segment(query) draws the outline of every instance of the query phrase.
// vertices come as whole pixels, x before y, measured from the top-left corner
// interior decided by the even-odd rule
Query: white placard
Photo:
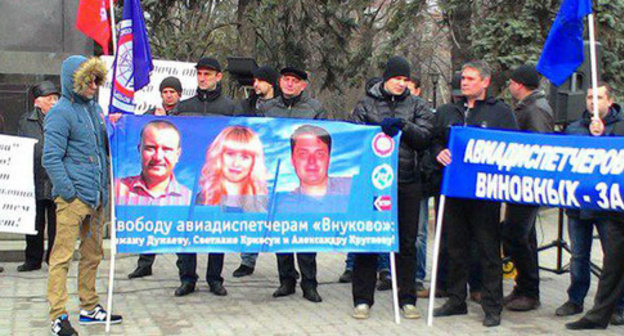
[[[36,139],[4,135],[0,135],[0,232],[28,234],[36,234],[35,225],[36,206],[34,176],[34,146],[37,141]]]
[[[162,102],[159,90],[159,86],[163,79],[170,76],[174,76],[178,78],[182,84],[183,91],[181,99],[186,99],[196,95],[197,81],[195,63],[160,60],[153,60],[154,68],[150,76],[150,83],[139,91],[135,93],[135,114],[143,114],[152,107],[161,106]],[[98,102],[102,108],[105,114],[108,114],[108,108],[110,101],[111,87],[113,72],[112,68],[114,60],[114,56],[101,56],[107,67],[108,72],[105,84],[99,89],[98,98]]]

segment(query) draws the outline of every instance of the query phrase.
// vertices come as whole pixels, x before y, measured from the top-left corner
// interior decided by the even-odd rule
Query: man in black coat
[[[181,116],[231,116],[235,114],[236,107],[234,103],[230,98],[223,96],[220,82],[222,78],[221,65],[215,58],[209,57],[202,57],[196,65],[197,71],[198,88],[195,96],[181,102],[174,111],[174,114]],[[197,257],[196,253],[180,253],[178,257],[177,265],[179,269],[179,273],[181,284],[174,292],[174,296],[183,296],[194,292],[198,276],[196,272],[197,261]],[[224,280],[221,275],[223,269],[224,257],[224,253],[209,253],[206,278],[210,288],[210,292],[218,296],[224,296],[228,294],[223,284]]]
[[[489,327],[499,325],[502,306],[502,264],[500,252],[501,237],[500,218],[500,203],[490,201],[453,198],[448,197],[446,203],[443,220],[448,240],[448,300],[443,306],[435,310],[434,316],[443,316],[467,314],[466,298],[467,294],[466,286],[469,274],[469,260],[471,243],[479,244],[483,278],[482,285],[481,305],[486,315],[482,325]],[[436,135],[434,139],[434,152],[439,163],[445,166],[451,163],[452,158],[447,145],[451,125],[467,125],[499,129],[517,129],[517,123],[511,109],[503,102],[487,95],[487,90],[490,84],[491,70],[488,64],[482,61],[473,61],[465,64],[462,68],[461,89],[464,99],[456,104],[456,109],[439,110],[436,115]]]
[[[539,292],[539,271],[535,225],[540,206],[508,203],[506,207],[502,233],[504,250],[516,267],[517,273],[515,280],[516,284],[512,293],[504,298],[503,303],[506,308],[513,311],[528,311],[540,307]],[[513,71],[508,87],[510,92],[517,102],[514,112],[520,130],[541,133],[552,133],[554,129],[554,122],[553,113],[543,91],[539,90],[540,76],[534,66],[528,65],[522,65]]]
[[[408,83],[410,76],[410,65],[403,57],[395,56],[387,61],[383,76],[377,83],[371,83],[366,95],[357,104],[352,114],[352,120],[360,123],[379,124],[388,136],[395,136],[400,130],[402,134],[399,149],[398,186],[398,211],[399,251],[397,258],[397,272],[399,292],[399,304],[404,317],[411,319],[419,317],[416,307],[415,277],[416,261],[416,252],[415,243],[418,231],[419,211],[421,196],[421,187],[417,161],[418,152],[427,148],[430,143],[433,127],[433,114],[430,108],[422,99],[410,94]],[[374,296],[378,253],[358,253],[355,257],[352,284],[354,310],[352,316],[357,319],[368,319],[370,307],[374,304]]]
[[[215,116],[220,115],[231,116],[235,114],[236,107],[234,102],[222,93],[221,80],[223,76],[221,70],[221,66],[217,59],[210,57],[202,57],[196,65],[197,73],[198,86],[196,95],[179,103],[173,114],[184,116]]]
[[[40,269],[43,261],[48,262],[50,252],[53,247],[56,229],[56,208],[51,194],[52,184],[45,170],[41,164],[42,149],[44,144],[43,127],[44,117],[59,99],[60,92],[51,81],[44,81],[31,88],[34,99],[34,109],[29,113],[25,114],[18,124],[18,135],[31,138],[37,139],[34,150],[34,165],[36,208],[35,228],[37,231],[37,235],[26,235],[25,263],[17,267],[18,272],[32,271]],[[47,223],[48,243],[47,251],[44,258],[44,233]]]

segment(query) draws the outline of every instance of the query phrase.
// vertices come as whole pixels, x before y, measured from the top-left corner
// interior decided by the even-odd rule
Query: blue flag
[[[152,57],[150,49],[149,40],[147,36],[143,15],[139,0],[125,0],[122,17],[120,25],[118,45],[113,66],[113,82],[111,94],[111,100],[109,108],[109,113],[114,113],[118,112],[132,114],[134,113],[134,93],[149,83],[149,79],[150,73],[153,69]]]
[[[582,64],[584,59],[583,44],[583,18],[592,13],[592,4],[591,0],[564,0],[561,6],[558,14],[550,30],[537,65],[537,70],[550,80],[554,85],[558,86],[564,83],[578,67]]]

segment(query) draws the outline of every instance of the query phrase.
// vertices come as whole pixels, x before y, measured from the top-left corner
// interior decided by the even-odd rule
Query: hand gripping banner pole
[[[441,195],[440,198],[438,210],[436,214],[437,217],[436,224],[434,245],[433,256],[433,262],[429,297],[429,301],[427,321],[427,325],[431,327],[433,323],[433,315],[435,300],[436,286],[439,262],[439,254],[441,241],[442,231],[442,225],[445,203],[445,195]]]
[[[400,319],[398,299],[397,280],[396,264],[395,253],[391,251],[390,256],[391,279],[392,285],[392,291],[393,303],[395,323],[400,325]]]

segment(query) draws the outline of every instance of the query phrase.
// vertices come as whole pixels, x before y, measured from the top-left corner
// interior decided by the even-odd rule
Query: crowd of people
[[[37,236],[27,236],[26,261],[17,268],[20,272],[40,269],[43,262],[49,263],[48,294],[53,335],[78,335],[69,322],[67,310],[67,274],[77,238],[81,239],[78,284],[81,310],[80,323],[102,323],[108,314],[99,303],[94,280],[102,254],[103,209],[108,200],[109,166],[106,130],[102,109],[93,99],[107,72],[99,59],[72,55],[62,63],[60,92],[51,82],[41,82],[33,88],[35,109],[21,120],[19,135],[40,139],[35,151],[35,169],[37,204]],[[546,133],[554,132],[554,115],[540,87],[540,75],[533,66],[523,65],[514,70],[507,86],[516,103],[513,110],[502,100],[488,94],[492,73],[488,63],[478,60],[465,63],[452,81],[452,101],[434,110],[420,96],[420,81],[412,75],[409,62],[401,56],[389,57],[382,74],[367,81],[362,97],[345,122],[379,125],[389,137],[402,132],[398,153],[398,250],[396,261],[399,305],[404,318],[418,319],[417,298],[429,295],[424,285],[429,200],[432,196],[437,204],[443,167],[453,162],[448,146],[450,126],[458,125]],[[471,299],[481,303],[484,314],[483,326],[499,326],[503,307],[513,311],[530,311],[540,307],[539,272],[535,224],[539,206],[508,204],[502,217],[500,202],[448,198],[443,215],[442,244],[436,296],[449,298],[433,314],[438,317],[467,314],[468,288]],[[253,93],[237,103],[222,93],[222,68],[216,58],[202,57],[197,63],[197,90],[194,96],[181,102],[182,86],[179,79],[170,76],[159,84],[163,104],[146,112],[158,116],[243,116],[318,119],[329,119],[320,102],[306,91],[310,73],[298,66],[287,66],[278,71],[266,65],[254,70]],[[581,319],[565,326],[571,329],[592,329],[624,324],[624,215],[611,212],[567,210],[572,251],[568,300],[555,312],[559,317],[582,313],[590,281],[589,261],[594,227],[598,230],[604,255],[603,268],[594,305]],[[230,211],[267,208],[260,197],[246,203],[246,195],[267,195],[266,182],[253,173],[263,169],[263,149],[254,131],[242,125],[225,128],[208,148],[201,174],[197,204],[225,206]],[[162,206],[188,204],[192,198],[190,190],[176,181],[174,170],[180,156],[181,134],[175,125],[165,119],[155,119],[143,127],[139,146],[142,168],[139,175],[120,178],[114,189],[118,204]],[[374,291],[391,289],[388,254],[349,253],[340,282],[352,282],[353,318],[366,320],[374,303]],[[624,135],[624,117],[608,83],[600,82],[597,90],[587,90],[587,109],[581,119],[567,126],[564,133],[597,136]],[[307,179],[300,175],[299,193],[322,195],[340,192],[342,182],[327,176],[328,154],[331,150],[331,138],[312,126],[297,130],[291,139],[294,169],[300,148],[303,154],[318,151],[325,176]],[[321,303],[317,280],[316,253],[276,253],[280,285],[273,294],[275,298],[294,294],[299,277],[304,299]],[[184,296],[194,292],[198,278],[196,254],[179,253],[177,263],[181,283],[173,295]],[[228,295],[222,274],[224,253],[209,253],[206,277],[211,293],[220,296]],[[501,247],[517,268],[516,286],[510,294],[503,297]],[[234,277],[251,276],[255,268],[258,253],[242,253]],[[141,254],[130,279],[152,275],[155,254]],[[597,95],[600,118],[592,118],[593,96]],[[47,222],[48,248],[44,258],[43,242]],[[112,323],[120,323],[123,317],[111,314]],[[235,162],[238,166],[233,170],[226,169]]]

